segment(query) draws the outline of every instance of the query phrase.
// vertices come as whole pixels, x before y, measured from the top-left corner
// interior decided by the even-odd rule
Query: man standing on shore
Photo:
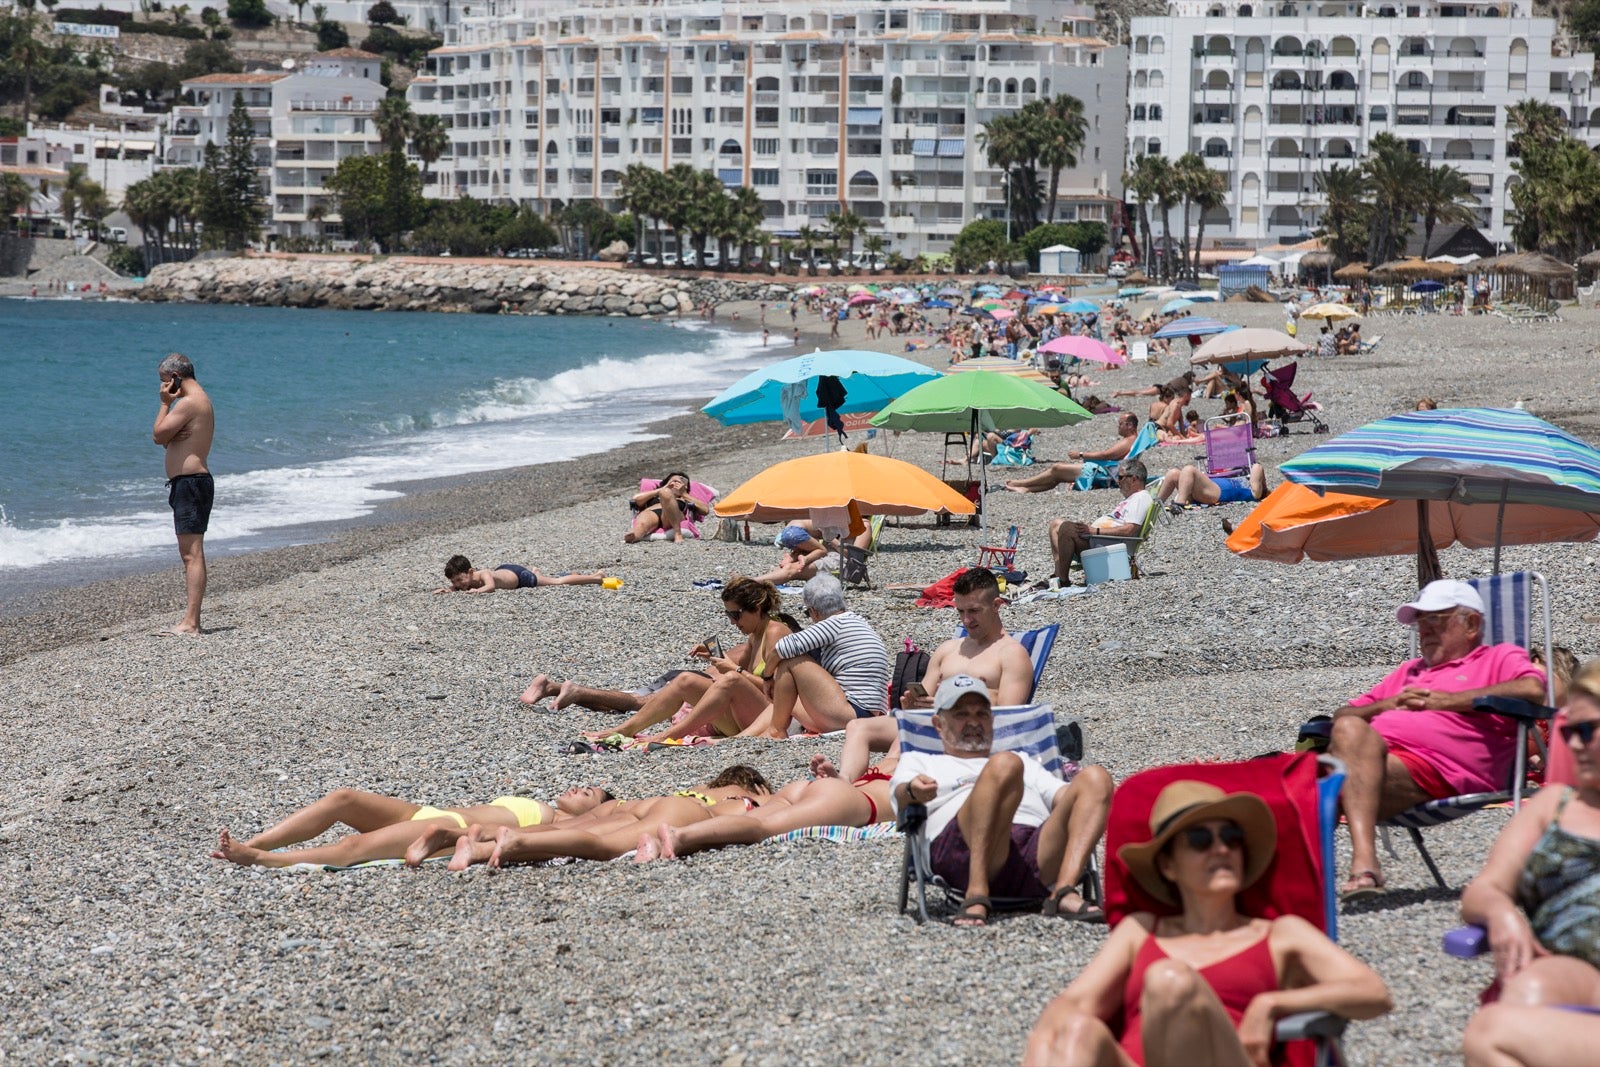
[[[187,593],[187,607],[182,622],[162,631],[163,635],[200,635],[201,607],[206,585],[206,568],[203,543],[214,498],[214,483],[206,462],[214,433],[214,411],[208,395],[195,381],[193,364],[187,357],[173,352],[159,364],[160,400],[152,435],[154,443],[165,448],[165,469],[178,546],[185,570]]]

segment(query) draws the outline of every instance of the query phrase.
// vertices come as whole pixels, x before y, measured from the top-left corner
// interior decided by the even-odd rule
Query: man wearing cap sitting
[[[1005,751],[992,754],[993,714],[987,685],[970,675],[958,674],[944,680],[935,693],[933,723],[943,741],[943,755],[903,752],[891,781],[891,797],[897,812],[912,802],[928,806],[929,857],[933,871],[965,894],[955,925],[984,926],[991,911],[990,895],[1046,899],[1045,912],[1076,921],[1104,922],[1103,911],[1083,900],[1076,887],[1096,843],[1104,831],[1112,789],[1111,776],[1100,766],[1084,765],[1064,784],[1030,756]]]
[[[1385,883],[1376,853],[1375,824],[1428,800],[1505,788],[1515,754],[1516,722],[1508,717],[1474,711],[1473,700],[1490,695],[1543,702],[1544,678],[1523,649],[1513,644],[1482,644],[1484,604],[1476,590],[1464,581],[1441,580],[1428,583],[1416,600],[1398,607],[1397,621],[1417,628],[1421,657],[1403,663],[1378,684],[1334,713],[1329,752],[1346,763],[1348,774],[1340,796],[1352,840],[1352,871],[1341,892],[1347,902],[1381,894]]]

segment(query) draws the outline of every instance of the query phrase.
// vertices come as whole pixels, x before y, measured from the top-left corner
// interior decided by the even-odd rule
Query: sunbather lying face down
[[[408,856],[407,849],[423,832],[437,825],[465,829],[469,824],[515,827],[556,824],[614,802],[610,793],[593,785],[567,789],[553,805],[525,797],[500,797],[488,804],[442,809],[354,789],[338,789],[243,843],[234,840],[226,828],[221,829],[219,846],[210,856],[239,864],[281,867],[302,863],[346,866],[371,860],[404,858],[417,863],[432,853]],[[284,852],[274,850],[317,837],[338,823],[359,831],[330,844]]]
[[[746,765],[732,765],[706,784],[663,796],[616,802],[609,814],[585,822],[517,829],[502,825],[490,835],[490,827],[474,825],[464,831],[433,827],[426,834],[428,848],[446,836],[457,837],[455,852],[449,864],[451,870],[462,870],[481,862],[497,867],[513,863],[533,863],[561,857],[611,861],[634,848],[641,834],[656,834],[662,826],[686,827],[724,813],[753,811],[773,795],[770,786],[760,772]]]
[[[653,832],[640,832],[635,843],[635,861],[641,863],[676,858],[707,849],[740,844],[753,844],[790,831],[815,826],[865,826],[892,818],[888,785],[899,757],[887,758],[850,783],[841,778],[831,761],[819,754],[810,762],[814,779],[790,783],[750,812],[717,813],[714,817],[681,827],[662,822]]]

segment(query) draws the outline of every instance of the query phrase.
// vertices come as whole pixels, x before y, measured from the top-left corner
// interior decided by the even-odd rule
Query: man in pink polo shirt
[[[1375,843],[1375,823],[1430,799],[1504,789],[1515,754],[1516,723],[1510,718],[1473,711],[1472,700],[1489,695],[1543,702],[1544,677],[1521,648],[1513,644],[1482,645],[1483,603],[1478,593],[1464,581],[1442,580],[1429,583],[1415,601],[1399,606],[1397,621],[1417,628],[1421,657],[1407,662],[1335,713],[1329,752],[1344,761],[1349,771],[1340,796],[1352,840],[1352,875],[1340,891],[1346,901],[1377,895],[1385,887]]]

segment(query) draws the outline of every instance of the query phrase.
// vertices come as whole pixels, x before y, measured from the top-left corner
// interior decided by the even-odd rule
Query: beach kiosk
[[[1080,252],[1076,249],[1063,244],[1059,244],[1042,249],[1039,254],[1039,274],[1058,276],[1072,275],[1079,272]]]

